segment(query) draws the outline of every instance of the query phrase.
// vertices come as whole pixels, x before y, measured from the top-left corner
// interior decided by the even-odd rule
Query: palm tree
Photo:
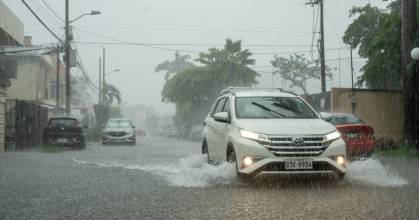
[[[165,78],[166,82],[173,74],[175,74],[193,65],[192,63],[187,61],[191,58],[189,55],[180,55],[179,51],[175,51],[175,56],[173,61],[166,60],[166,61],[156,66],[155,71],[156,73],[162,71],[166,71]]]
[[[102,92],[103,95],[102,100],[103,104],[107,106],[111,106],[116,100],[117,104],[120,104],[122,100],[121,99],[121,94],[120,92],[115,86],[108,84],[105,83]]]

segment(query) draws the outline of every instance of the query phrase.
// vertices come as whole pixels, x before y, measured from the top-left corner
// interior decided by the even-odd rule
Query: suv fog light
[[[345,163],[345,158],[342,156],[337,156],[336,158],[336,162],[341,165],[344,165]]]
[[[243,160],[243,162],[246,167],[252,165],[254,161],[253,162],[253,158],[249,157],[245,157]]]

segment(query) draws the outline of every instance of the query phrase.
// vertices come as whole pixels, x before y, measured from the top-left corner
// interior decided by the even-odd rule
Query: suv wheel
[[[227,153],[226,158],[228,163],[236,163],[236,168],[237,166],[236,159],[236,155],[233,147],[229,146],[227,150]]]
[[[203,140],[201,150],[202,148],[202,154],[207,155],[207,161],[210,165],[211,163],[211,159],[210,161],[208,146],[206,140]]]

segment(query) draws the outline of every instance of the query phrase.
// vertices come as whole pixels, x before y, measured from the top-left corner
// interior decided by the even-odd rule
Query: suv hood
[[[330,133],[336,130],[334,126],[320,119],[237,119],[235,123],[237,127],[246,130],[262,134],[271,135],[321,135],[325,134]]]

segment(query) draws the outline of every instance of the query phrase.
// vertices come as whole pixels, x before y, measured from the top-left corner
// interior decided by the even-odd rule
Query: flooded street
[[[138,138],[136,146],[106,146],[90,143],[85,151],[40,149],[0,154],[0,219],[58,219],[62,218],[83,219],[282,219],[301,219],[306,217],[313,219],[333,218],[338,219],[415,219],[419,212],[419,173],[412,167],[417,167],[419,163],[417,159],[374,158],[350,163],[344,181],[338,183],[332,179],[300,179],[290,178],[262,180],[248,183],[237,179],[234,167],[227,163],[214,166],[207,164],[205,158],[200,155],[200,143],[153,137]]]

